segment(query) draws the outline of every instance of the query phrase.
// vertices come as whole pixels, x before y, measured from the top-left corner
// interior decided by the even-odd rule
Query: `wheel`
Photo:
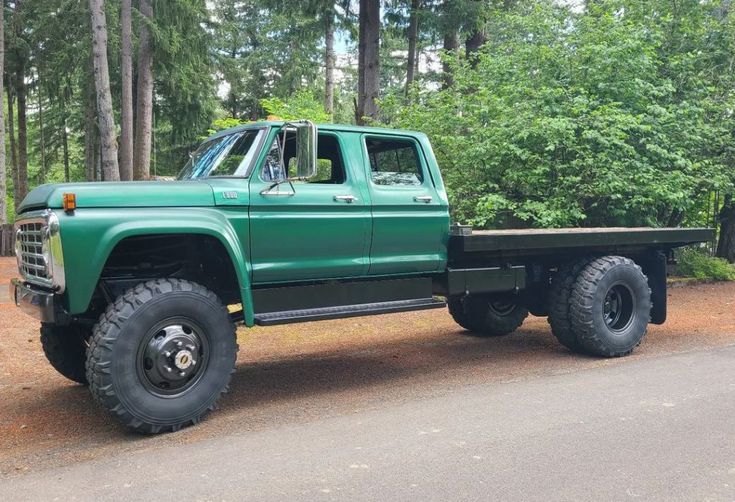
[[[628,258],[616,256],[606,256],[592,261],[581,270],[572,288],[570,316],[572,329],[576,335],[578,343],[590,354],[606,357],[617,357],[629,354],[636,347],[640,344],[647,331],[651,307],[651,293],[647,279],[640,267]]]
[[[464,328],[480,336],[500,336],[509,334],[516,330],[523,322],[529,313],[526,308],[510,301],[506,298],[486,295],[451,296],[448,300],[449,311],[455,321]]]
[[[572,289],[579,274],[588,264],[593,259],[589,258],[583,258],[562,265],[552,279],[549,295],[549,309],[548,320],[553,334],[562,345],[575,352],[584,352],[583,347],[578,343],[576,335],[572,329],[570,315],[570,308]]]
[[[91,392],[96,401],[124,425],[139,432],[148,433],[175,431],[184,426],[198,423],[227,389],[238,351],[234,326],[225,307],[214,293],[195,283],[179,279],[158,279],[142,283],[128,290],[110,304],[94,328],[87,353],[86,370]]]
[[[85,366],[87,345],[91,332],[90,327],[78,324],[72,324],[64,326],[42,323],[40,330],[40,338],[43,350],[52,367],[65,377],[80,384],[87,384]]]

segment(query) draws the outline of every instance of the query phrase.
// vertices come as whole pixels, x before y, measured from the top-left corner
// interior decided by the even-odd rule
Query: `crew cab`
[[[662,324],[666,318],[666,264],[674,248],[713,239],[710,229],[654,228],[600,228],[516,230],[478,230],[451,224],[447,194],[428,138],[419,132],[299,122],[256,122],[218,133],[201,143],[175,181],[43,185],[30,192],[20,206],[15,228],[19,278],[11,280],[10,294],[20,308],[40,321],[41,344],[49,361],[64,377],[89,386],[96,401],[125,426],[144,433],[172,431],[199,421],[226,390],[237,357],[236,323],[266,325],[446,307],[459,325],[480,336],[501,336],[515,331],[529,314],[548,317],[553,335],[571,351],[606,357],[627,355],[642,341],[649,323]]]

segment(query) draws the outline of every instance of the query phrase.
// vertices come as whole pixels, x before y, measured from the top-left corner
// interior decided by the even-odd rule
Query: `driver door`
[[[281,183],[274,188],[273,173],[279,173],[279,156],[283,135],[276,135],[262,165],[253,172],[250,183],[250,251],[253,283],[271,283],[355,277],[367,274],[371,226],[370,208],[355,182],[353,166],[348,165],[339,136],[321,131],[318,135],[317,153],[318,163],[317,175],[306,182]],[[288,167],[289,175],[294,175],[295,137],[288,134],[284,154],[284,164]]]

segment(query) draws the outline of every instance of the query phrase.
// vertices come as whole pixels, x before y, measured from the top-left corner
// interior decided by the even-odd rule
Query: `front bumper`
[[[45,323],[55,323],[54,294],[30,285],[14,278],[10,280],[9,291],[10,297],[23,312]]]

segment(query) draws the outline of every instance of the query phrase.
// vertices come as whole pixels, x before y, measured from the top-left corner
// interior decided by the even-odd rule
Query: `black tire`
[[[650,318],[651,302],[651,293],[647,279],[640,267],[628,258],[617,256],[606,256],[593,261],[583,268],[573,286],[571,300],[571,325],[579,343],[589,354],[606,357],[618,357],[630,354],[641,342],[645,335]]]
[[[481,336],[502,336],[514,332],[523,322],[530,312],[524,307],[502,298],[486,295],[467,295],[465,296],[456,296],[448,298],[448,307],[450,313],[457,324],[476,335]]]
[[[85,368],[87,345],[92,329],[88,326],[73,324],[64,326],[42,323],[40,330],[40,338],[43,350],[51,366],[68,379],[81,384],[87,384]]]
[[[94,328],[87,353],[86,371],[92,394],[96,401],[125,426],[136,431],[149,434],[172,431],[198,423],[207,412],[211,411],[222,394],[227,391],[237,354],[235,327],[226,309],[214,293],[195,283],[179,279],[158,279],[142,283],[128,290],[109,305]]]
[[[593,258],[583,258],[562,265],[552,279],[549,295],[549,308],[548,321],[555,337],[563,346],[574,352],[584,352],[584,348],[577,342],[577,337],[572,328],[570,314],[572,289],[579,274],[589,263]]]

